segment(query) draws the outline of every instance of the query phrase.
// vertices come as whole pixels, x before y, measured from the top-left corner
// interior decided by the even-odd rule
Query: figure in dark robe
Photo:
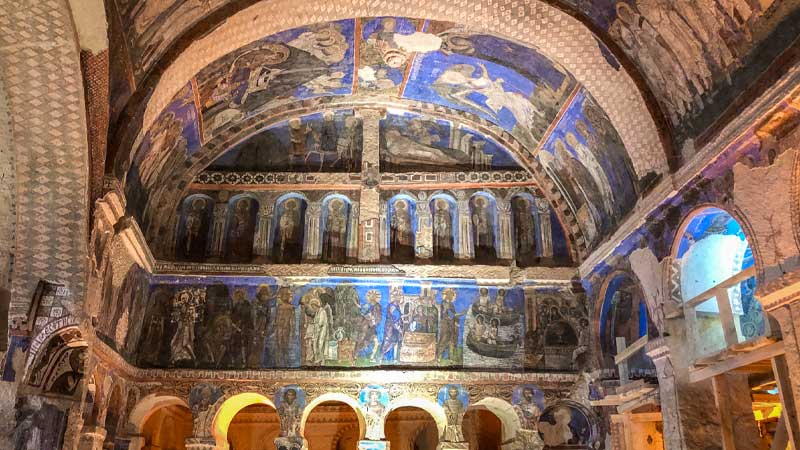
[[[205,256],[209,226],[207,203],[206,199],[202,198],[195,198],[188,209],[184,225],[184,238],[180,250],[181,254],[185,260],[198,262],[203,260]]]
[[[273,260],[277,263],[296,263],[300,262],[302,258],[303,234],[301,213],[297,199],[287,199],[284,203],[278,222],[273,249]]]
[[[232,219],[229,226],[228,235],[228,240],[226,248],[226,261],[234,263],[248,263],[252,260],[253,252],[253,244],[255,231],[254,208],[254,202],[248,198],[242,198],[236,202]]]
[[[243,368],[248,360],[249,343],[252,342],[254,328],[253,307],[251,303],[247,298],[247,294],[243,288],[234,290],[233,301],[232,321],[235,328],[231,341],[233,346],[228,355],[229,359],[226,365],[235,368]]]
[[[380,342],[377,333],[377,329],[382,319],[382,308],[380,302],[381,294],[376,290],[372,290],[367,293],[366,297],[368,302],[366,310],[362,312],[360,335],[356,349],[359,353],[365,351],[370,351],[370,358],[373,362],[377,362],[378,355],[381,349]]]
[[[441,293],[442,302],[440,306],[439,335],[437,347],[437,354],[442,359],[447,359],[452,362],[455,360],[455,350],[457,346],[460,324],[460,319],[465,313],[457,313],[454,303],[456,299],[456,291],[451,288],[447,288]]]
[[[292,300],[292,292],[290,288],[286,286],[279,288],[277,296],[278,302],[276,307],[275,328],[275,359],[276,367],[287,367],[290,361],[288,357],[290,350],[290,340],[295,328],[295,309]]]
[[[446,200],[438,199],[434,202],[433,231],[433,256],[435,261],[450,261],[454,258],[452,217],[449,204]]]
[[[403,339],[403,315],[399,305],[399,301],[400,297],[392,296],[387,310],[385,326],[384,338],[381,353],[384,361],[389,361],[388,355],[391,350],[392,353],[392,359],[397,360],[399,356],[400,347]]]
[[[328,213],[325,228],[325,232],[323,240],[323,261],[331,263],[342,263],[346,261],[347,241],[347,228],[348,214],[347,209],[343,201],[339,199],[332,199],[328,205]]]
[[[481,263],[488,263],[496,260],[496,253],[494,243],[494,229],[492,217],[489,211],[487,199],[479,196],[473,200],[473,209],[471,218],[473,229],[475,256],[475,261]]]
[[[513,215],[515,235],[515,252],[517,264],[521,267],[527,267],[534,263],[536,255],[536,240],[534,224],[529,201],[522,197],[516,197],[513,202]]]
[[[258,287],[256,295],[256,300],[254,305],[254,326],[252,336],[249,345],[247,367],[252,368],[256,368],[261,367],[266,340],[269,330],[269,326],[271,318],[271,304],[274,297],[273,292],[269,285],[263,284]]]
[[[413,229],[408,204],[406,200],[397,200],[394,204],[394,211],[391,218],[391,237],[390,248],[392,260],[398,262],[412,262],[415,255]]]

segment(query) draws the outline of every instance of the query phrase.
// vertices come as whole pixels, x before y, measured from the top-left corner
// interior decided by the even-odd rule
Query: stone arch
[[[413,407],[418,408],[428,413],[434,419],[440,437],[444,434],[447,423],[447,418],[443,407],[434,399],[426,397],[416,396],[402,396],[392,400],[389,404],[384,417],[388,417],[393,410],[403,407]]]
[[[466,410],[475,409],[484,409],[494,414],[500,421],[502,425],[501,436],[504,443],[509,441],[515,437],[517,433],[521,428],[521,424],[518,416],[513,406],[505,400],[493,397],[486,397],[475,403],[470,405]]]
[[[516,7],[508,7],[505,14],[484,15],[480,14],[466,15],[462,11],[480,8],[479,1],[433,7],[424,1],[404,2],[394,0],[371,6],[368,10],[354,4],[337,4],[333,7],[316,2],[306,2],[301,5],[284,3],[254,4],[228,17],[226,21],[189,45],[164,70],[164,74],[156,84],[153,96],[149,99],[143,123],[146,129],[179,89],[186,85],[189,79],[203,67],[227,53],[268,34],[306,24],[311,16],[318,22],[355,17],[362,15],[377,16],[403,15],[403,11],[415,11],[417,16],[438,20],[458,22],[462,25],[487,31],[535,47],[562,66],[588,88],[607,112],[629,151],[652,153],[649,158],[633,157],[637,173],[641,176],[651,170],[662,171],[666,168],[667,159],[651,112],[633,77],[639,77],[638,72],[613,67],[608,63],[606,47],[598,44],[598,37],[584,24],[567,13],[544,2],[539,1]],[[552,29],[556,35],[536,33],[535,29]],[[517,7],[514,22],[504,16]],[[290,7],[293,14],[287,15],[282,12]],[[654,108],[656,115],[661,110]]]
[[[89,345],[82,339],[82,334],[78,325],[78,320],[72,316],[66,316],[45,326],[31,342],[28,352],[24,373],[27,380],[30,375],[30,370],[34,362],[41,358],[40,351],[46,349],[46,345],[54,338],[71,333],[76,333],[79,338],[83,343],[83,345]]]
[[[195,433],[201,432],[208,433],[215,441],[217,449],[227,449],[229,445],[227,436],[229,427],[234,417],[242,410],[248,406],[260,404],[276,409],[274,402],[265,395],[257,392],[243,392],[223,397],[207,412],[207,417],[213,417],[209,428],[201,430],[197,430],[197,422],[195,425]],[[203,426],[208,426],[208,421],[204,422]]]
[[[302,414],[300,428],[300,435],[304,437],[305,431],[306,423],[311,412],[316,406],[326,402],[340,402],[348,405],[353,409],[358,419],[359,427],[359,439],[364,439],[366,431],[366,423],[363,411],[358,400],[344,393],[334,393],[333,392],[323,394],[307,402]]]
[[[141,434],[145,424],[152,414],[159,409],[171,406],[181,406],[189,409],[189,406],[185,399],[169,395],[151,394],[141,398],[132,409],[127,419],[126,428],[136,434]]]

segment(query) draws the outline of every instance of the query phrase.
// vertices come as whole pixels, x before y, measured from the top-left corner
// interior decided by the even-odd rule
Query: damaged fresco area
[[[417,172],[450,171],[523,170],[511,154],[503,147],[479,133],[452,121],[431,118],[414,113],[390,110],[380,124],[380,159],[382,172]]]
[[[318,367],[374,367],[389,366],[444,367],[573,370],[581,366],[582,344],[581,317],[585,317],[575,296],[561,287],[485,286],[466,280],[425,280],[345,278],[328,278],[305,283],[285,282],[269,277],[194,277],[153,276],[149,291],[138,299],[143,311],[127,327],[127,342],[117,348],[126,359],[141,367],[176,367],[222,369]]]

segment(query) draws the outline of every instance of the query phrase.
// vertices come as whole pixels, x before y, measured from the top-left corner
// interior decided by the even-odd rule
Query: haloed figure
[[[302,233],[301,212],[296,199],[288,199],[283,203],[283,207],[278,222],[278,228],[275,241],[273,248],[273,258],[276,263],[295,263],[300,261],[302,257]]]
[[[450,261],[454,258],[452,223],[452,217],[449,204],[446,200],[438,199],[434,202],[435,210],[433,220],[433,250],[434,260],[439,261]]]
[[[391,218],[391,256],[393,261],[404,262],[413,261],[415,252],[414,249],[412,224],[408,204],[406,200],[397,200],[394,204],[394,212]]]
[[[488,206],[488,201],[482,197],[474,198],[472,215],[471,219],[472,223],[475,248],[475,260],[478,262],[493,262],[496,258],[496,254],[494,246],[494,234],[493,221]]]
[[[524,267],[532,265],[535,255],[535,232],[530,202],[526,199],[522,197],[516,197],[513,202],[513,213],[515,236],[515,254],[518,265]]]
[[[327,220],[325,225],[325,229],[323,253],[323,260],[327,262],[336,263],[345,263],[347,246],[347,212],[345,203],[339,199],[334,199],[329,202]]]

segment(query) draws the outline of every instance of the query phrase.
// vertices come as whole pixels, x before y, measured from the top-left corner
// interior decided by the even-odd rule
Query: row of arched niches
[[[330,263],[348,263],[358,261],[360,239],[374,239],[360,234],[379,233],[380,261],[397,263],[490,264],[507,264],[514,260],[518,266],[562,266],[571,264],[570,247],[564,229],[547,201],[533,189],[516,189],[437,191],[381,191],[379,225],[372,231],[359,231],[359,191],[328,192],[312,191],[302,192],[192,193],[181,202],[173,254],[177,260],[198,262],[251,263],[296,263],[314,261]]]

